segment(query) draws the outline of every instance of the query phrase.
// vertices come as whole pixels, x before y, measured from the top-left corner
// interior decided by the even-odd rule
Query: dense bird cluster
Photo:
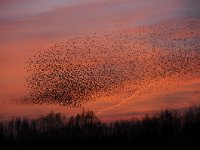
[[[200,78],[200,20],[187,20],[141,27],[133,31],[116,32],[101,34],[95,34],[88,36],[72,38],[63,43],[58,43],[47,49],[39,52],[29,59],[27,69],[28,75],[27,80],[27,84],[29,92],[27,96],[21,99],[19,102],[31,104],[50,103],[73,107],[78,107],[82,104],[89,101],[107,97],[111,95],[116,95],[120,96],[129,95],[138,95],[148,93],[163,88],[167,88],[191,81]]]

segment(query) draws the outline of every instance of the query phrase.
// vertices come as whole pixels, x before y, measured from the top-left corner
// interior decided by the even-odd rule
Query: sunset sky
[[[61,112],[67,115],[79,112],[82,108],[66,108],[57,104],[29,105],[18,105],[9,101],[12,99],[24,95],[26,92],[25,84],[26,86],[25,78],[27,75],[25,68],[28,57],[29,57],[39,50],[44,50],[58,42],[65,42],[69,39],[79,36],[85,37],[94,33],[98,35],[114,32],[125,32],[130,36],[138,37],[138,31],[142,29],[143,33],[139,38],[150,39],[153,30],[155,33],[155,37],[159,39],[158,42],[163,46],[156,46],[157,50],[167,49],[164,42],[180,44],[179,48],[185,49],[189,52],[194,49],[200,50],[200,0],[0,0],[0,115],[8,117],[17,116],[35,116],[48,113],[51,111]],[[94,110],[101,119],[125,118],[134,115],[138,116],[145,113],[157,111],[167,108],[181,108],[200,103],[200,75],[193,73],[199,71],[187,69],[188,73],[182,76],[181,74],[173,77],[167,77],[161,81],[149,82],[140,88],[138,93],[145,93],[151,91],[146,94],[139,94],[135,96],[130,92],[120,96],[110,95],[106,97],[106,100],[97,99],[84,105],[86,109]],[[148,50],[148,46],[154,44],[144,39],[143,47]],[[193,47],[187,48],[187,43],[194,42]],[[112,38],[107,40],[107,43],[112,43]],[[177,26],[175,31],[165,28],[174,28]],[[181,42],[176,42],[175,39],[180,39]],[[166,33],[173,32],[173,36]],[[126,60],[131,61],[124,54]],[[185,43],[182,42],[181,39],[185,39]],[[141,44],[139,39],[134,40],[137,41]],[[105,38],[100,37],[99,41]],[[166,89],[162,84],[166,84]],[[167,40],[160,41],[162,38]],[[199,64],[193,64],[198,67]],[[130,84],[126,86],[135,86]],[[161,26],[164,24],[166,27]]]

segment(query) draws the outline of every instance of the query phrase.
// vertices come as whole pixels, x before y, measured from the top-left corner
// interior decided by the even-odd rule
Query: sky
[[[26,68],[27,58],[33,55],[39,50],[44,50],[58,42],[64,42],[71,38],[79,36],[85,37],[94,33],[101,34],[115,32],[126,32],[133,40],[138,41],[142,38],[146,39],[144,44],[145,50],[148,50],[148,46],[153,44],[148,41],[153,30],[156,34],[156,39],[160,38],[159,34],[162,34],[161,38],[168,40],[158,41],[161,46],[155,48],[159,50],[170,48],[165,46],[164,42],[173,43],[172,37],[164,32],[171,33],[174,26],[178,26],[176,30],[175,38],[184,39],[190,43],[196,43],[189,48],[184,47],[189,53],[191,48],[199,50],[199,33],[200,1],[198,0],[120,0],[43,0],[0,0],[0,93],[0,114],[7,116],[13,116],[17,115],[24,116],[35,116],[50,112],[51,110],[69,114],[78,113],[82,109],[76,108],[72,109],[66,108],[62,106],[49,104],[41,105],[17,105],[10,102],[10,99],[23,95],[26,90],[26,83],[25,79],[27,75]],[[170,78],[170,84],[180,78],[184,78],[184,83],[182,79],[176,86],[168,86],[167,81],[163,82],[159,82],[158,86],[152,88],[150,84],[157,85],[151,81],[147,85],[141,86],[139,90],[144,89],[141,93],[145,93],[151,88],[157,90],[152,90],[147,94],[139,94],[135,96],[130,92],[124,96],[117,97],[110,95],[105,98],[108,100],[97,100],[86,104],[85,108],[94,110],[98,115],[104,119],[118,118],[141,114],[147,112],[151,112],[167,108],[180,108],[199,103],[199,74],[192,76],[193,71],[185,76],[177,75],[173,80]],[[133,38],[138,36],[139,26],[144,30],[142,35],[137,39]],[[163,24],[173,28],[167,29],[161,25]],[[135,81],[133,85],[127,85],[129,89],[135,86]],[[193,81],[185,82],[186,77]],[[183,45],[182,41],[178,42],[174,43]],[[112,43],[112,38],[106,42]],[[165,83],[167,88],[162,88]],[[181,22],[187,25],[181,26]],[[111,53],[116,53],[110,49]],[[151,57],[153,53],[149,53]],[[143,78],[146,80],[150,78]]]

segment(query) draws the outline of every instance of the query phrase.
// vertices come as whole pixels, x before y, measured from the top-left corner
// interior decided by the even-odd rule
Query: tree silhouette
[[[7,121],[0,121],[0,143],[5,145],[22,146],[25,144],[50,145],[76,145],[82,143],[91,143],[96,144],[107,143],[111,144],[124,143],[132,145],[151,144],[159,145],[161,144],[174,145],[197,144],[199,143],[200,125],[200,107],[195,106],[184,110],[179,111],[170,110],[162,111],[161,113],[150,116],[146,116],[141,119],[122,120],[110,122],[105,123],[100,121],[92,111],[83,111],[75,116],[67,118],[58,113],[51,113],[45,116],[33,119],[23,118],[18,118]]]

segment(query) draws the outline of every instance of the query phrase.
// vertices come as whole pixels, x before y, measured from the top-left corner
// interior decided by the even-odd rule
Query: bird
[[[125,95],[133,95],[137,96],[151,93],[160,89],[168,89],[176,86],[180,86],[184,84],[200,78],[200,40],[199,36],[200,30],[200,20],[194,20],[186,20],[174,21],[152,25],[148,25],[142,26],[133,32],[127,30],[103,33],[100,34],[96,33],[89,35],[78,36],[74,38],[67,39],[67,42],[59,42],[55,44],[47,49],[39,51],[28,58],[26,70],[28,75],[26,79],[27,89],[28,92],[26,96],[19,99],[20,103],[33,104],[41,104],[45,103],[58,104],[67,107],[79,107],[90,101],[101,99],[106,99],[111,95],[115,95],[121,97]],[[182,31],[185,31],[182,36]]]

